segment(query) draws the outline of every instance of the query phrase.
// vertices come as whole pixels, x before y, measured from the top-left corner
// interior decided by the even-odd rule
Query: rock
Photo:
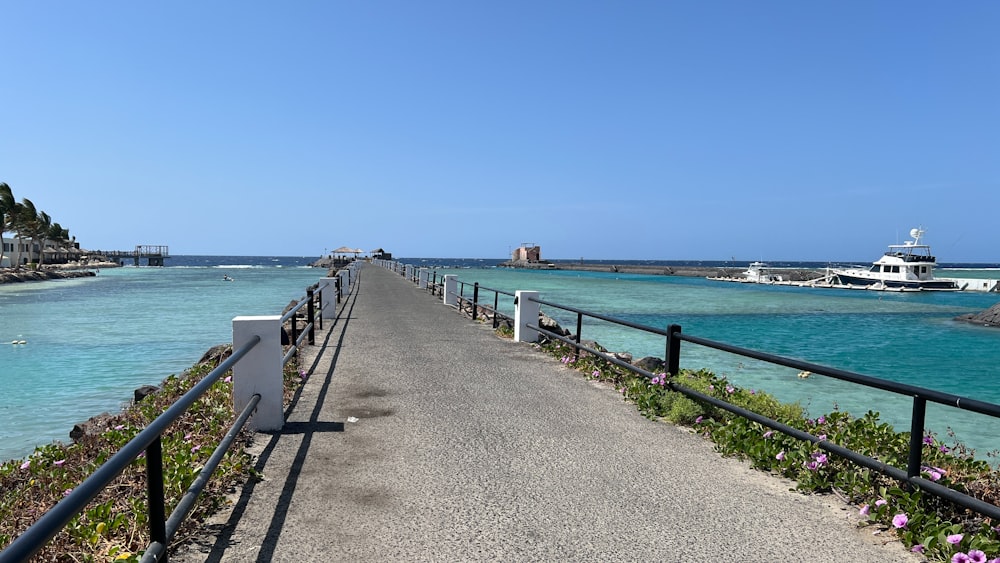
[[[208,363],[219,364],[231,355],[231,345],[227,344],[220,344],[213,347],[206,351],[198,362],[200,364]]]
[[[555,320],[541,312],[539,314],[539,321],[538,326],[544,329],[562,336],[568,336],[571,334],[569,330],[562,328]]]
[[[149,395],[155,393],[160,389],[158,387],[151,385],[144,385],[134,390],[134,397],[133,402],[138,403],[144,399]]]
[[[954,319],[986,326],[996,327],[1000,327],[1000,303],[997,304],[986,310],[979,313],[962,315]]]
[[[633,363],[636,367],[655,374],[664,372],[666,368],[665,363],[662,359],[651,356],[646,356]]]
[[[108,422],[112,417],[110,413],[105,412],[89,419],[82,423],[76,424],[70,432],[69,437],[75,442],[86,436],[97,435],[101,434],[108,426]]]
[[[632,363],[633,357],[632,353],[626,352],[615,352],[610,355],[617,359],[628,363]]]

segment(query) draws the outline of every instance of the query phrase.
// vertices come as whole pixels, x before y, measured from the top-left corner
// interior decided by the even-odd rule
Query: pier
[[[363,263],[335,315],[316,335],[316,345],[304,348],[299,365],[310,375],[287,411],[282,429],[257,436],[253,448],[262,479],[246,484],[230,510],[209,522],[215,532],[181,548],[171,561],[738,561],[797,561],[807,557],[819,561],[919,561],[901,545],[856,528],[857,512],[835,497],[794,493],[789,482],[752,470],[746,463],[717,454],[711,443],[685,428],[646,419],[612,388],[586,380],[532,346],[497,337],[488,323],[475,322],[390,270]]]
[[[134,266],[140,266],[143,259],[146,260],[146,265],[153,267],[161,267],[165,265],[165,259],[169,257],[169,248],[165,245],[138,245],[132,250],[100,251],[92,251],[92,254],[104,256],[123,265],[126,259],[131,259]]]

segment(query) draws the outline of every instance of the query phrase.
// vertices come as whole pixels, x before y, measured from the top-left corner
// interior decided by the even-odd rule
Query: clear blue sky
[[[1000,2],[975,0],[959,2],[801,1],[418,1],[0,2],[0,179],[70,230],[85,248],[126,249],[138,244],[167,244],[173,254],[316,255],[340,246],[387,249],[397,256],[503,257],[521,242],[539,243],[546,258],[869,261],[920,224],[940,261],[1000,262]]]

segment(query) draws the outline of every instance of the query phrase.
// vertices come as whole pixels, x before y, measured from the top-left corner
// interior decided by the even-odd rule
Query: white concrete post
[[[419,277],[418,288],[426,290],[428,285],[429,271],[426,269],[420,269],[418,273],[418,279]]]
[[[540,309],[540,304],[530,300],[530,298],[537,299],[540,293],[536,291],[515,291],[515,329],[514,340],[520,342],[537,342],[539,334],[538,331],[527,327],[528,323],[538,326]]]
[[[345,269],[338,272],[340,279],[340,285],[342,289],[342,294],[345,296],[349,294],[350,288],[350,275],[349,271]]]
[[[408,281],[413,279],[413,266],[408,264],[406,265],[405,266],[405,276]]]
[[[234,404],[237,414],[244,409],[254,394],[260,394],[261,398],[255,413],[248,422],[248,426],[255,431],[267,431],[280,430],[283,425],[283,409],[282,405],[283,389],[283,356],[280,336],[281,326],[281,317],[277,315],[271,316],[238,316],[233,319],[233,349],[237,350],[247,344],[257,334],[261,339],[233,368]]]
[[[322,291],[322,299],[320,305],[322,309],[321,319],[332,319],[336,317],[336,313],[337,293],[336,288],[337,278],[333,277],[326,277],[320,279],[320,285],[326,285]]]
[[[457,275],[445,275],[443,278],[443,304],[458,307],[458,296],[456,295],[458,288]]]

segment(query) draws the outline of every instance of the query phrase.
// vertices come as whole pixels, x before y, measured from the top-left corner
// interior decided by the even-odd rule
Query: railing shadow
[[[337,335],[337,339],[334,344],[329,368],[323,376],[323,383],[316,403],[307,422],[286,422],[280,431],[272,432],[270,440],[259,455],[255,464],[255,470],[262,473],[282,436],[303,435],[302,441],[291,464],[290,470],[275,506],[275,510],[261,545],[256,562],[270,562],[285,522],[288,510],[313,438],[317,434],[344,432],[345,426],[343,422],[319,420],[333,377],[361,284],[359,275],[351,292],[349,306],[342,307],[318,348],[315,358],[308,372],[313,373],[323,355],[329,351],[332,339]],[[205,560],[208,563],[218,563],[232,543],[232,537],[236,527],[244,515],[259,480],[251,479],[244,486],[230,516],[217,535]],[[311,377],[296,392],[285,411],[285,419],[291,414],[300,401],[305,386],[315,380]]]

